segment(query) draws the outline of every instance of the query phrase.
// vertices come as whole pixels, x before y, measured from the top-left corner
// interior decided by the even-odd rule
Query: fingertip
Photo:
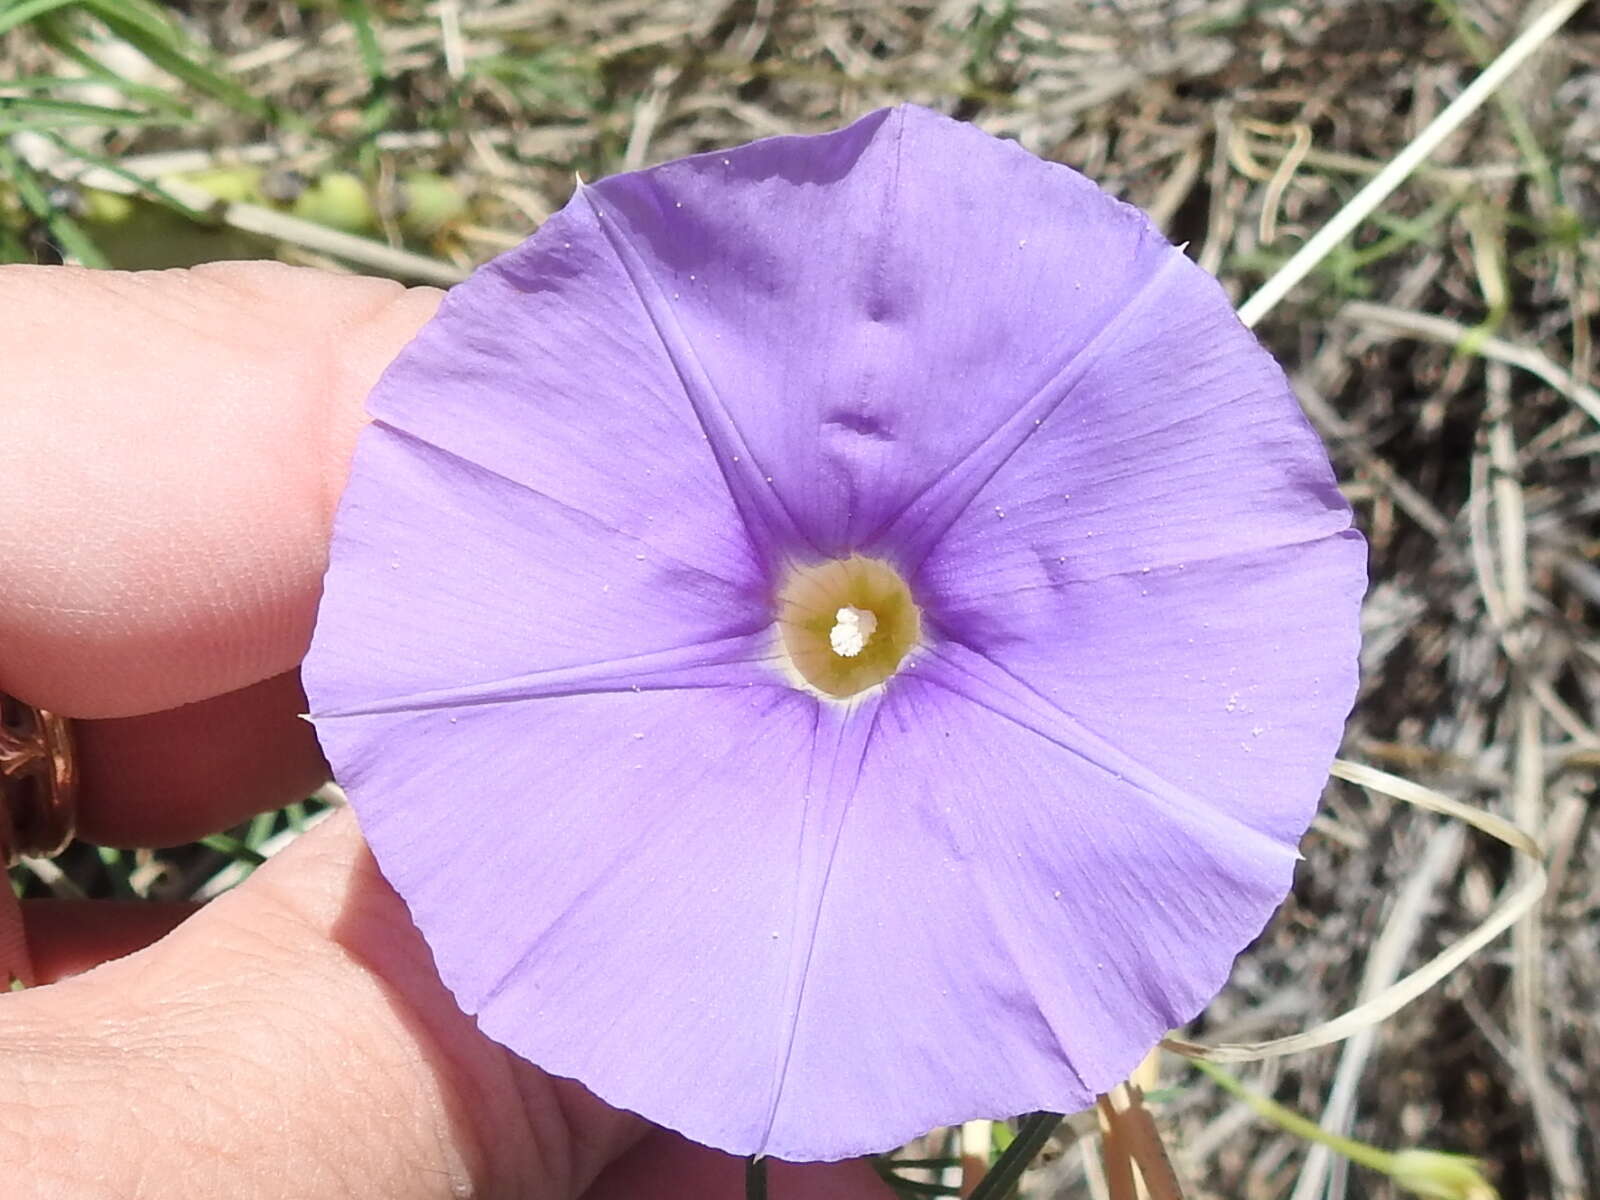
[[[0,550],[0,689],[68,716],[110,717],[159,710],[251,684],[295,666],[309,639],[332,516],[372,383],[437,305],[439,292],[258,262],[149,273],[90,272],[60,268],[0,268],[0,360],[7,364],[7,436],[0,444]]]

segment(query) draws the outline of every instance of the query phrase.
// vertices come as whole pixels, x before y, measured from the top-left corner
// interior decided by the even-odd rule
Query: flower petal
[[[543,693],[553,687],[580,690],[690,683],[681,671],[723,667],[718,682],[769,682],[778,677],[764,662],[774,652],[765,584],[720,490],[703,490],[701,500],[724,516],[700,526],[669,497],[651,495],[663,487],[694,491],[685,471],[663,467],[657,476],[632,477],[605,490],[587,511],[387,426],[378,424],[363,433],[353,474],[342,504],[318,624],[304,673],[314,718],[331,713],[449,705]],[[567,479],[554,459],[541,478],[553,492]],[[401,363],[391,387],[421,365]],[[525,462],[539,454],[535,439],[528,439]],[[630,503],[632,518],[618,515]]]
[[[870,706],[849,711],[780,686],[550,697],[448,710],[324,717],[318,728],[354,797],[362,828],[384,874],[405,899],[448,987],[486,1034],[553,1073],[575,1077],[611,1104],[639,1111],[708,1145],[746,1155],[766,1146],[805,983],[834,965],[811,969],[814,927],[871,724]],[[833,1158],[841,1120],[836,1117],[807,1131],[800,1157]],[[484,747],[494,747],[496,787],[462,786],[481,775]],[[413,803],[418,788],[449,800],[430,806]],[[866,1112],[849,1117],[873,1137],[876,1119]]]
[[[555,556],[561,537],[616,546],[744,587],[767,587],[766,564],[757,562],[699,418],[657,334],[590,208],[579,201],[552,217],[534,240],[490,263],[446,296],[437,314],[384,374],[367,404],[380,429],[403,435],[433,461],[457,460],[463,480],[495,476],[530,493],[519,519],[531,523],[526,537],[507,543],[504,562],[521,564],[524,548]],[[357,482],[385,471],[404,454],[396,451],[378,463],[377,432],[364,437],[352,473]],[[476,497],[450,502],[444,488],[435,520],[469,518]],[[563,527],[555,535],[544,531],[552,519]]]
[[[1089,354],[1071,394],[986,480],[925,560],[912,585],[939,633],[986,656],[1145,766],[1179,780],[1192,793],[1287,841],[1296,841],[1309,821],[1354,695],[1365,550],[1321,448],[1272,359],[1238,323],[1217,285],[1173,251],[1175,263],[1146,294],[1149,318],[1121,323]]]
[[[872,114],[835,135],[773,139],[605,180],[587,190],[691,392],[729,413],[739,438],[728,437],[723,465],[742,446],[741,467],[769,488],[808,550],[830,557],[870,548],[885,525],[1039,394],[1053,395],[1063,366],[1136,296],[1167,255],[1168,244],[1137,210],[1111,199],[1080,175],[942,116],[910,106]]]
[[[889,686],[832,865],[813,956],[792,1057],[767,1149],[780,1158],[859,1153],[898,1143],[929,1127],[1033,1109],[1075,1111],[1127,1076],[1163,1033],[1191,1018],[1220,987],[1236,953],[1257,933],[1288,887],[1297,855],[1292,848],[1225,818],[1116,760],[1114,751],[975,655],[929,656]]]

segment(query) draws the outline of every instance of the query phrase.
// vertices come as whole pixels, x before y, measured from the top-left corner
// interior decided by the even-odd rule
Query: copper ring
[[[61,852],[74,837],[78,778],[71,726],[66,718],[32,707],[0,691],[0,864],[10,866],[23,856],[51,857]]]

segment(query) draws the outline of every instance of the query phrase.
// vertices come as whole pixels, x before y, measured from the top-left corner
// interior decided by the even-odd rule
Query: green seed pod
[[[1465,1156],[1420,1149],[1409,1149],[1394,1153],[1389,1169],[1391,1177],[1399,1187],[1430,1200],[1499,1200],[1498,1194],[1483,1175],[1476,1160]]]
[[[261,168],[248,166],[222,167],[193,173],[182,176],[182,180],[203,190],[217,199],[226,202],[260,202],[259,190],[262,173]]]
[[[450,180],[435,174],[418,172],[405,175],[401,182],[402,207],[399,220],[406,235],[427,239],[463,215],[467,207],[465,198]]]
[[[330,227],[350,232],[371,232],[377,225],[376,212],[365,185],[357,176],[343,172],[331,172],[314,179],[291,205],[293,215]]]

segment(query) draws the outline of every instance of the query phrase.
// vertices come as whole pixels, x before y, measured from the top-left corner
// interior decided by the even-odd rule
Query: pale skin
[[[28,267],[0,267],[0,690],[76,719],[83,774],[79,834],[102,845],[157,846],[191,839],[302,796],[326,777],[296,673],[312,627],[329,526],[372,382],[437,305],[439,292],[267,264],[226,264],[189,271],[131,275]],[[7,1197],[100,1197],[371,1198],[494,1197],[721,1200],[742,1195],[742,1166],[603,1105],[577,1085],[545,1075],[483,1038],[451,1002],[401,904],[376,871],[351,818],[341,813],[280,855],[238,889],[201,910],[27,901],[22,907],[37,987],[0,996],[0,1155]],[[864,1163],[772,1168],[772,1192],[782,1200],[883,1200],[891,1195]]]

